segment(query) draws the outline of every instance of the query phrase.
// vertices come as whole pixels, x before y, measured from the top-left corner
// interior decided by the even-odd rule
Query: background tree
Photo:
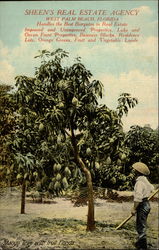
[[[12,178],[10,169],[11,165],[11,161],[10,152],[7,147],[7,144],[8,138],[13,132],[15,125],[15,118],[14,114],[15,110],[15,104],[12,98],[12,87],[8,85],[2,84],[0,86],[0,162],[1,174],[0,178],[1,184],[6,185],[6,181],[10,187],[11,185]]]
[[[31,183],[36,175],[35,175],[37,167],[35,156],[35,147],[38,142],[36,139],[36,132],[32,129],[34,122],[34,117],[36,114],[32,112],[27,108],[26,103],[26,99],[24,97],[25,93],[23,87],[24,86],[20,86],[20,91],[17,90],[13,95],[14,102],[16,103],[16,108],[15,117],[16,125],[14,129],[14,133],[11,134],[8,139],[7,146],[11,153],[12,164],[11,167],[11,171],[14,172],[15,178],[17,183],[22,185],[21,213],[25,213],[25,199],[26,185],[26,181]],[[31,80],[27,79],[28,85]]]
[[[131,127],[130,131],[126,134],[126,138],[125,140],[126,146],[130,149],[129,160],[127,164],[128,166],[126,171],[130,172],[130,167],[133,163],[137,161],[141,161],[148,165],[150,167],[151,175],[150,173],[150,178],[153,183],[158,183],[159,179],[159,151],[158,133],[158,129],[154,130],[150,127],[151,126],[146,125],[143,127],[136,125]]]
[[[94,184],[106,188],[111,188],[123,190],[128,188],[129,184],[132,180],[132,175],[128,175],[126,169],[126,163],[129,158],[129,154],[130,150],[124,142],[125,140],[125,134],[123,130],[122,123],[122,117],[124,114],[127,115],[130,108],[134,108],[138,101],[136,98],[132,98],[131,95],[127,93],[120,94],[118,101],[118,105],[115,111],[111,110],[107,107],[102,107],[97,123],[96,130],[98,132],[93,134],[96,135],[95,141],[98,141],[99,147],[101,154],[99,154],[99,159],[101,167],[98,166],[95,170],[93,176]],[[99,139],[98,136],[101,131],[103,135]]]

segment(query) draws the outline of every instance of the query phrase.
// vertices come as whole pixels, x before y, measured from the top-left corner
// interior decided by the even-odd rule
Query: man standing
[[[136,228],[138,235],[138,239],[135,245],[137,249],[143,250],[147,249],[146,227],[147,217],[150,211],[150,205],[148,199],[151,193],[154,189],[153,185],[149,182],[146,176],[150,174],[149,167],[148,169],[147,165],[141,162],[137,162],[131,166],[133,167],[135,173],[136,179],[136,183],[134,187],[134,205],[131,212],[133,216],[134,215],[136,214]]]

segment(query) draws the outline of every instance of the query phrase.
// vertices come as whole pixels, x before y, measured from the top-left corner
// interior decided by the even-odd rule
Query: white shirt
[[[154,186],[149,182],[145,176],[140,176],[136,179],[136,183],[134,189],[134,201],[138,202],[142,202],[143,198],[148,198],[153,190],[154,190]]]

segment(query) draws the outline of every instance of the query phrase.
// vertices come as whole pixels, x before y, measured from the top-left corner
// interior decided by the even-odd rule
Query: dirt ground
[[[4,190],[0,192],[0,249],[26,249],[35,250],[68,249],[135,249],[134,245],[137,235],[135,229],[135,216],[119,230],[114,230],[124,219],[130,215],[130,211],[133,204],[132,201],[126,202],[110,202],[107,200],[97,198],[95,201],[95,210],[96,230],[93,232],[86,232],[87,206],[74,207],[70,199],[62,198],[54,198],[52,204],[36,203],[26,202],[26,214],[22,215],[20,213],[20,192],[16,189],[10,193]],[[158,203],[155,201],[151,203],[151,211],[148,218],[147,236],[149,245],[149,249],[158,249],[159,246],[158,241]]]

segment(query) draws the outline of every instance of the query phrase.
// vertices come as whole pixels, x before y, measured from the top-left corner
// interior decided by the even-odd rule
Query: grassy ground
[[[0,233],[0,249],[40,249],[46,250],[57,249],[134,249],[133,245],[136,238],[135,223],[135,218],[133,218],[122,228],[115,231],[115,227],[121,223],[123,219],[129,216],[132,205],[132,202],[110,202],[100,199],[96,199],[95,206],[96,230],[91,233],[86,231],[87,206],[79,207],[74,207],[72,202],[68,199],[62,198],[55,198],[51,204],[26,203],[26,214],[22,215],[20,213],[20,192],[15,191],[9,194],[6,192],[1,194],[0,207],[0,218],[1,222]],[[148,220],[148,227],[147,232],[150,249],[157,249],[158,227],[158,206],[157,202],[151,202],[151,211]]]

